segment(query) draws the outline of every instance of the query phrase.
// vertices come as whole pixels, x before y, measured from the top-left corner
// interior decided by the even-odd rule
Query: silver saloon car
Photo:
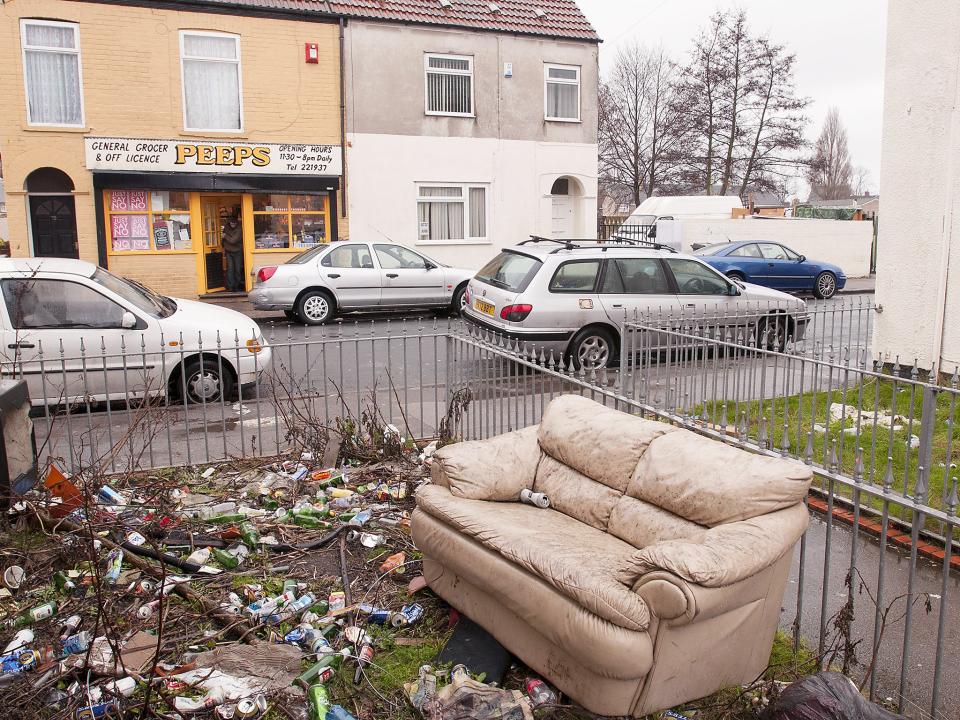
[[[447,266],[409,248],[388,242],[378,243],[344,241],[315,247],[282,264],[260,267],[255,272],[255,285],[247,297],[257,310],[281,310],[292,320],[310,325],[324,324],[339,314],[352,311],[429,309],[447,309],[458,313],[463,307],[465,287],[475,271]]]
[[[804,301],[776,290],[731,280],[698,258],[665,248],[610,242],[600,244],[588,241],[560,242],[535,238],[504,250],[478,272],[468,285],[464,318],[467,322],[557,358],[571,359],[578,368],[604,368],[618,360],[621,331],[626,320],[645,317],[672,324],[693,317],[723,319],[721,326],[742,325],[741,332],[757,332],[758,342],[781,351],[788,341],[801,339],[809,319]]]

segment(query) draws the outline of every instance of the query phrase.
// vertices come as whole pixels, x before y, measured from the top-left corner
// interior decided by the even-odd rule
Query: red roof
[[[206,4],[225,5],[288,11],[307,14],[341,15],[351,18],[468,28],[479,30],[585,40],[599,42],[599,37],[574,0],[192,0],[199,5]]]
[[[351,17],[387,20],[424,24],[454,26],[484,30],[599,41],[599,37],[574,0],[449,0],[449,7],[443,7],[440,0],[331,0],[328,4],[333,12]]]

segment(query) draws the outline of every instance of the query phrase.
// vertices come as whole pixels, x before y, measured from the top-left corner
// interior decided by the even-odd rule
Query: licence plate
[[[492,317],[495,313],[495,305],[486,301],[479,299],[474,299],[474,305],[475,309],[479,311]]]

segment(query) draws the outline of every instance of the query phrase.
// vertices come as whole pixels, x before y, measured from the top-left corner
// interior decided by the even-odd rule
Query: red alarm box
[[[305,62],[311,64],[318,64],[318,47],[317,43],[305,43]]]

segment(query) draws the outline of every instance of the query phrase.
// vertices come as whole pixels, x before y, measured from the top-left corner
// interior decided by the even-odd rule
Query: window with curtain
[[[472,57],[445,55],[425,55],[426,114],[471,116],[473,112],[473,61]]]
[[[486,240],[487,234],[487,209],[486,196],[487,190],[486,186],[454,185],[437,186],[431,185],[420,185],[418,189],[418,217],[420,241]]]
[[[21,26],[24,71],[27,99],[28,123],[38,125],[84,126],[82,97],[79,28],[77,24],[35,20],[22,20]]]
[[[549,65],[545,65],[545,115],[547,120],[580,121],[580,70],[577,66]]]
[[[181,57],[185,128],[190,130],[235,131],[242,129],[242,104],[240,80],[240,42],[237,36],[221,34],[189,32],[181,32]]]

